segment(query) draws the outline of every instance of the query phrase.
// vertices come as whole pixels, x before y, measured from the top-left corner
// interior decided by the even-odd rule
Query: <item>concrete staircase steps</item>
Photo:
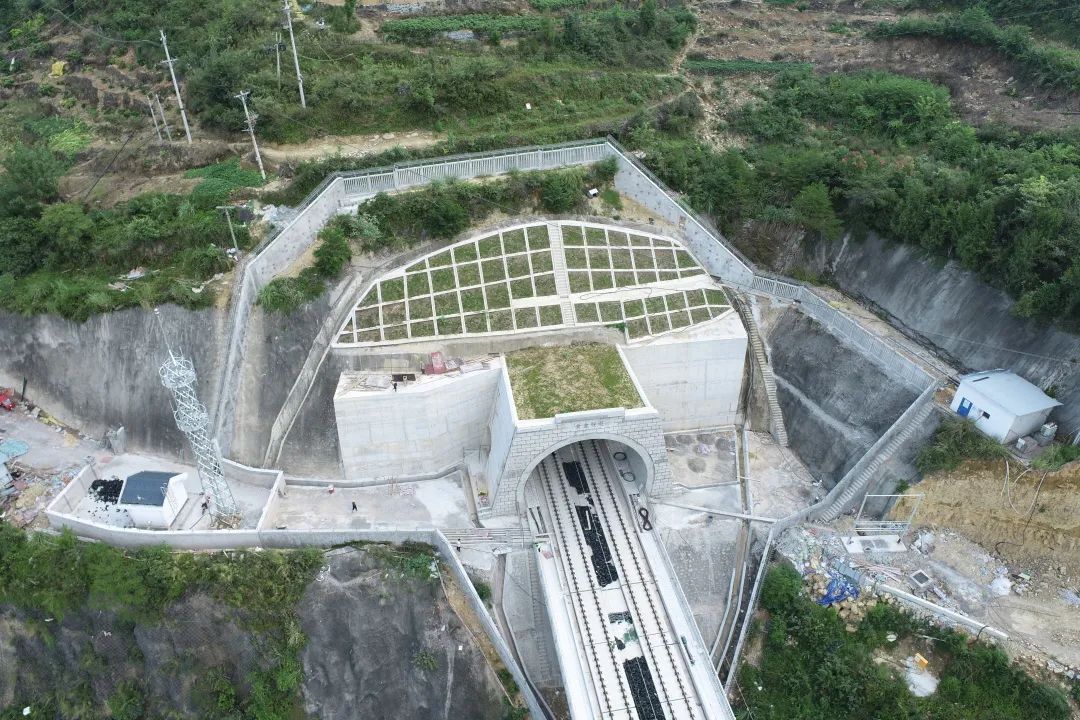
[[[557,294],[562,298],[567,298],[570,294],[570,289],[564,252],[563,238],[561,227],[558,223],[546,223],[548,231]],[[572,320],[572,314],[568,319],[564,313],[564,321]]]
[[[528,571],[529,585],[529,592],[532,606],[533,626],[538,634],[548,621],[547,613],[542,599],[543,595],[539,580],[539,570],[535,550],[529,554],[529,567]],[[556,676],[553,660],[549,652],[549,644],[542,637],[537,637],[535,642],[536,650],[536,677],[548,680],[555,680]]]
[[[563,324],[568,325],[576,325],[576,316],[574,315],[573,304],[568,298],[561,298],[561,302],[560,302],[563,320]]]
[[[774,438],[780,446],[785,447],[789,446],[789,439],[783,419],[783,415],[777,397],[775,378],[768,361],[765,348],[751,310],[746,304],[744,298],[729,289],[728,293],[747,330],[748,340],[755,363],[759,371],[766,394],[770,420],[770,429]]]
[[[923,422],[934,410],[933,403],[925,403],[911,418],[904,428],[871,460],[863,470],[833,502],[818,512],[815,519],[822,521],[832,521],[852,506],[859,495],[865,493],[872,479],[880,467],[891,458],[903,443],[922,426]]]
[[[457,529],[443,529],[443,533],[451,545],[471,546],[496,544],[527,547],[532,545],[533,539],[531,531],[526,528],[459,528]]]

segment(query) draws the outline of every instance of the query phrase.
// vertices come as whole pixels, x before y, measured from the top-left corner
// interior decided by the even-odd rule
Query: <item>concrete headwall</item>
[[[660,418],[655,409],[646,407],[628,410],[610,409],[562,414],[554,418],[519,421],[514,430],[514,434],[494,487],[490,513],[494,515],[513,514],[518,512],[528,474],[537,463],[556,449],[570,443],[591,438],[606,439],[624,443],[640,455],[646,456],[652,467],[652,481],[646,488],[650,495],[661,497],[671,493],[673,481],[667,458]]]
[[[912,403],[918,394],[847,345],[817,322],[789,306],[767,325],[766,334],[780,403],[790,435],[791,448],[808,467],[815,478],[830,488],[843,476]]]
[[[339,392],[334,401],[343,471],[346,481],[357,482],[388,476],[414,476],[437,472],[462,461],[465,450],[479,448],[484,442],[501,366],[497,366],[404,386],[397,390]]]
[[[736,423],[746,354],[747,339],[744,332],[740,337],[689,339],[676,336],[671,342],[661,341],[643,345],[630,345],[622,348],[625,357],[651,405],[659,411],[665,432],[729,425]],[[733,316],[733,322],[741,328],[737,316]]]
[[[911,245],[890,242],[873,234],[863,241],[848,240],[819,244],[806,251],[805,265],[818,272],[831,272],[839,286],[850,295],[870,302],[890,316],[890,320],[948,357],[964,372],[1007,367],[1044,389],[1053,388],[1064,405],[1054,410],[1049,417],[1074,435],[1080,428],[1080,337],[1013,314],[1014,302],[1005,292],[992,287],[954,263],[941,264],[924,257]]]

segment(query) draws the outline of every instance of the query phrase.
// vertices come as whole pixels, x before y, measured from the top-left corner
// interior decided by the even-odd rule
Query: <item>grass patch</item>
[[[718,289],[708,289],[704,290],[707,302],[711,305],[730,305],[730,304],[723,290],[716,288]]]
[[[456,281],[453,268],[446,267],[432,271],[431,276],[431,283],[433,292],[439,292],[449,290],[456,287]]]
[[[481,262],[481,268],[484,282],[487,283],[506,279],[506,270],[502,258],[498,258],[491,260],[485,260]]]
[[[595,303],[576,303],[574,307],[575,314],[577,323],[586,323],[599,322],[599,315]]]
[[[481,284],[480,272],[478,263],[473,262],[461,265],[456,268],[459,287],[463,288]]]
[[[660,269],[675,269],[677,266],[675,259],[674,253],[668,250],[662,249],[657,249],[655,252],[656,266]]]
[[[566,263],[568,269],[587,269],[587,259],[586,252],[582,249],[572,248],[574,249],[565,249],[564,252]]]
[[[632,257],[630,251],[626,250],[612,250],[610,256],[611,266],[616,269],[632,269]]]
[[[387,324],[400,323],[405,321],[405,302],[397,302],[388,304],[382,306],[381,310],[382,314],[382,324]]]
[[[1066,464],[1080,459],[1080,446],[1075,445],[1053,444],[1032,461],[1032,466],[1041,470],[1055,470],[1059,469]]]
[[[487,301],[487,308],[491,310],[510,307],[510,297],[508,288],[506,283],[499,283],[485,286],[485,293]]]
[[[632,250],[633,264],[636,269],[646,269],[651,270],[656,268],[656,263],[653,254],[651,250]]]
[[[511,281],[510,286],[511,297],[514,299],[520,299],[534,297],[534,292],[531,277]]]
[[[408,308],[410,319],[422,319],[432,317],[433,313],[431,303],[430,296],[424,296],[424,297],[408,301]]]
[[[412,298],[431,293],[431,286],[427,272],[409,275],[406,275],[406,279],[407,297]]]
[[[550,240],[547,225],[528,226],[527,231],[528,243],[530,250],[536,250],[545,249],[550,247]]]
[[[621,303],[617,301],[600,302],[598,306],[600,317],[603,322],[618,322],[623,320],[622,309]]]
[[[636,274],[637,284],[646,284],[656,282],[658,279],[658,275],[656,271],[649,270],[647,271],[638,271]]]
[[[644,301],[647,312],[651,314],[656,313],[662,313],[666,311],[666,307],[663,295],[655,295],[647,298]]]
[[[480,258],[490,258],[498,256],[502,254],[501,240],[498,234],[494,234],[480,239],[477,244]]]
[[[631,339],[636,339],[649,335],[647,321],[643,318],[635,318],[627,321],[626,324],[627,333]]]
[[[484,294],[482,288],[469,288],[471,289],[461,291],[461,304],[464,312],[471,312],[484,311],[486,308],[484,300]]]
[[[676,293],[665,296],[666,305],[669,310],[676,310],[685,309],[687,305],[685,297],[683,293]]]
[[[692,256],[687,252],[683,250],[677,250],[675,254],[677,266],[681,269],[692,268],[697,268],[698,265]]]
[[[539,317],[541,326],[549,326],[562,324],[563,320],[561,307],[558,305],[539,306]]]
[[[535,288],[537,296],[549,296],[558,294],[557,292],[554,273],[539,275],[534,278]]]
[[[508,273],[511,278],[520,278],[530,274],[530,270],[528,258],[522,254],[518,256],[508,257],[506,261]]]
[[[534,273],[543,273],[552,271],[553,267],[553,263],[550,251],[533,252],[530,257],[532,265],[532,269]]]
[[[614,271],[615,287],[630,287],[637,284],[635,273],[632,271]]]
[[[603,228],[585,227],[585,237],[586,245],[591,247],[602,246],[606,246],[607,242],[605,230]]]
[[[576,225],[562,225],[563,242],[564,246],[580,246],[584,245],[584,236],[581,227]]]
[[[568,272],[568,278],[571,293],[581,293],[588,292],[592,290],[590,279],[590,274],[587,272]]]
[[[448,267],[453,264],[452,254],[450,250],[446,250],[428,258],[428,264],[430,268]]]
[[[750,73],[776,73],[789,70],[812,69],[811,63],[763,61],[743,59],[724,60],[720,59],[691,58],[686,60],[683,65],[684,69],[691,73],[709,75],[728,75]]]
[[[428,321],[410,323],[409,330],[410,336],[414,338],[423,337],[430,337],[435,335],[435,325],[433,321],[427,320]]]
[[[517,412],[520,419],[551,417],[556,414],[612,407],[634,408],[643,405],[617,351],[613,347],[597,344],[551,348],[531,348],[510,353],[506,357]]]
[[[384,326],[383,330],[383,334],[386,341],[395,341],[408,339],[408,332],[405,325],[393,325],[391,326]]]
[[[404,278],[395,278],[380,282],[379,287],[380,297],[382,302],[401,300],[405,298],[404,287]]]
[[[635,234],[630,234],[629,236],[631,247],[637,247],[652,248],[652,243],[648,237]]]
[[[477,259],[477,249],[475,243],[471,242],[453,248],[453,257],[455,263],[459,263],[471,261]]]
[[[953,471],[965,460],[970,459],[988,460],[1005,457],[1007,453],[1003,445],[979,432],[972,421],[951,417],[944,420],[937,429],[930,443],[919,451],[916,460],[916,466],[923,475],[941,471]]]
[[[660,314],[654,315],[650,314],[647,317],[650,328],[651,334],[658,334],[669,331],[671,329],[669,320],[667,314]]]
[[[686,310],[671,312],[669,318],[670,324],[673,329],[676,329],[689,326],[691,323],[690,315]]]
[[[436,318],[437,328],[439,335],[458,335],[463,333],[463,326],[461,318],[457,316],[441,317]]]
[[[695,324],[706,322],[711,319],[711,316],[708,308],[704,307],[698,307],[700,308],[695,308],[690,311],[692,322]]]
[[[498,310],[489,313],[489,322],[490,330],[494,332],[499,332],[514,330],[513,319],[510,310]]]
[[[520,308],[514,311],[514,320],[518,329],[525,329],[534,328],[538,325],[536,309],[532,307]]]
[[[645,313],[645,306],[643,300],[632,300],[623,302],[623,314],[625,318],[630,318],[643,316]]]
[[[610,289],[614,286],[612,277],[610,272],[592,272],[591,277],[593,288],[596,290]]]
[[[526,238],[524,229],[516,229],[504,233],[502,238],[504,250],[507,254],[523,252],[527,250]]]
[[[466,333],[483,333],[488,331],[487,316],[485,313],[478,313],[464,316],[464,322]]]

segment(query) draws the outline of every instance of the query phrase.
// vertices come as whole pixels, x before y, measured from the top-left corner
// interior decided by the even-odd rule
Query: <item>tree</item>
[[[45,147],[30,146],[20,143],[15,145],[2,162],[4,172],[0,177],[0,216],[12,216],[33,217],[37,215],[42,205],[56,199],[59,194],[59,178],[63,171],[63,167],[53,153]]]
[[[823,182],[814,182],[802,189],[793,200],[791,206],[796,215],[797,221],[809,230],[817,233],[826,240],[834,240],[839,237],[842,231],[842,225],[833,208],[829,196],[828,189]]]
[[[639,21],[643,34],[651,34],[656,27],[657,19],[657,8],[655,0],[644,0],[639,11]]]
[[[79,204],[70,202],[51,205],[46,207],[37,223],[37,229],[51,248],[51,260],[54,265],[75,266],[82,264],[89,256],[88,240],[94,229],[93,220],[85,214],[83,207]]]

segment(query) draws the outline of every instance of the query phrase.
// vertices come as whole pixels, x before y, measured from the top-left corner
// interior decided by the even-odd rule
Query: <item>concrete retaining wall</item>
[[[977,371],[996,368],[1009,368],[1043,388],[1056,388],[1056,398],[1065,403],[1050,415],[1062,429],[1074,434],[1080,430],[1080,336],[1014,315],[1015,302],[1005,292],[992,287],[954,263],[943,264],[923,257],[913,245],[893,243],[873,234],[861,242],[847,239],[833,243],[821,243],[809,249],[804,263],[817,272],[830,272],[844,292],[874,304],[886,313],[892,322],[951,359],[961,371]]]
[[[703,338],[698,340],[679,338],[670,343],[664,339],[644,345],[630,345],[622,348],[623,354],[652,406],[659,411],[665,432],[687,430],[733,424],[737,421],[747,344],[746,332],[741,332],[741,337]],[[742,329],[737,316],[732,315],[733,335]]]
[[[462,460],[465,450],[479,448],[486,439],[486,422],[490,415],[501,365],[403,386],[399,390],[347,391],[340,384],[334,402],[343,471],[346,481],[355,482],[387,476],[401,477],[432,473]]]

